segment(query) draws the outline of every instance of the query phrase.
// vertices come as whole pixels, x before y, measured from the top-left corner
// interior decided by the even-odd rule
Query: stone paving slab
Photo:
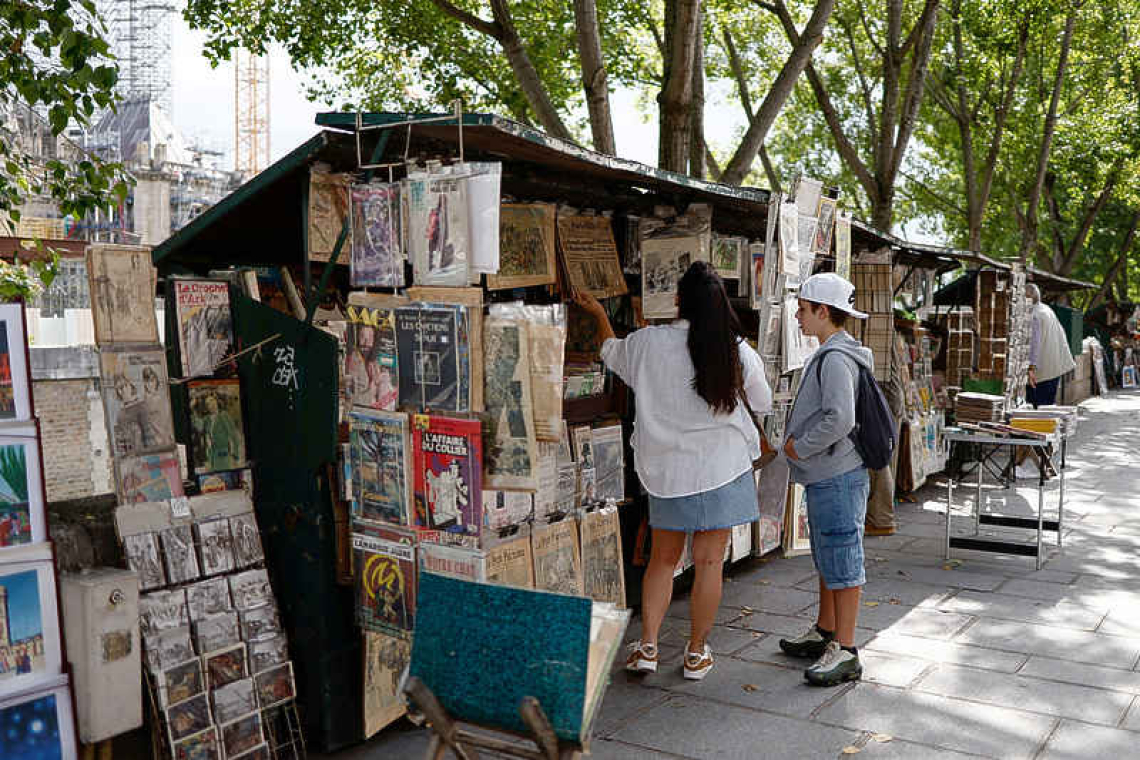
[[[861,760],[914,760],[920,758],[924,760],[967,760],[984,756],[959,752],[952,750],[926,746],[892,737],[889,741],[878,742],[869,735],[865,738],[866,744],[862,746],[857,756]],[[841,760],[849,760],[852,755],[841,755]]]
[[[864,671],[862,679],[865,682],[904,688],[909,686],[932,665],[931,661],[894,654],[880,653],[863,646],[859,652]]]
[[[1140,640],[1013,621],[997,620],[980,620],[956,637],[955,641],[997,649],[1119,668],[1132,668],[1140,657]]]
[[[1020,675],[996,677],[991,672],[942,663],[916,683],[915,690],[1032,712],[1071,718],[1093,723],[1115,726],[1120,722],[1132,701],[1132,695],[1108,690],[1025,677]]]
[[[667,686],[670,690],[692,696],[793,717],[805,717],[837,695],[833,690],[813,687],[806,683],[801,668],[791,668],[736,659],[720,658],[711,672],[702,681],[689,681],[679,677],[670,680]]]
[[[1044,679],[1126,692],[1135,695],[1140,695],[1140,672],[1115,668],[1097,666],[1037,656],[1032,656],[1018,672],[1022,675]]]
[[[755,643],[736,652],[734,658],[756,662],[763,662],[796,669],[800,672],[813,662],[811,660],[794,658],[787,655],[779,648],[780,635],[771,634],[763,637]],[[863,628],[856,628],[854,641],[856,646],[862,648],[871,640],[876,632]]]
[[[1047,601],[997,593],[984,594],[968,590],[964,590],[939,604],[939,609],[977,616],[984,616],[996,619],[1006,619],[1087,631],[1095,631],[1105,618],[1106,611],[1059,601]]]
[[[805,631],[814,621],[816,617],[807,615],[791,616],[760,612],[744,614],[732,623],[732,627],[782,636],[795,636]]]
[[[1136,758],[1140,742],[1140,736],[1129,731],[1112,728],[1093,726],[1072,721],[1064,720],[1056,729],[1044,750],[1036,760],[1088,760],[1092,758]]]
[[[777,587],[792,587],[807,579],[813,579],[817,576],[814,567],[810,562],[796,561],[801,558],[793,558],[788,560],[776,559],[755,562],[753,566],[743,570],[737,570],[726,576],[726,583],[752,583],[764,586]]]
[[[1140,732],[1140,697],[1134,700],[1129,712],[1122,723],[1120,727],[1127,729]]]
[[[925,638],[949,640],[974,620],[972,616],[939,609],[920,607],[909,607],[904,605],[878,604],[872,607],[865,603],[861,606],[858,625],[876,630],[889,629],[896,633],[920,636]]]
[[[796,615],[809,608],[814,608],[818,601],[818,594],[793,588],[784,588],[750,584],[732,583],[725,586],[722,602],[722,606],[738,608],[748,607],[753,610],[788,615]]]
[[[938,641],[899,634],[892,631],[886,631],[878,634],[864,646],[868,650],[890,654],[894,656],[907,656],[934,662],[965,665],[977,668],[1005,673],[1015,673],[1027,662],[1028,654],[1005,652],[992,649],[949,641]]]
[[[684,756],[670,753],[665,753],[650,749],[612,740],[594,740],[591,745],[591,754],[586,757],[590,760],[665,760],[669,758],[684,758]]]

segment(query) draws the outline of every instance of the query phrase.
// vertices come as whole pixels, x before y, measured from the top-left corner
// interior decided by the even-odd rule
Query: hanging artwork
[[[120,458],[114,463],[117,474],[117,492],[120,505],[143,502],[162,501],[183,495],[182,482],[177,454],[173,451]]]
[[[233,352],[233,335],[229,285],[226,281],[213,279],[190,279],[172,278],[175,319],[183,377],[211,376],[226,357]]]
[[[500,264],[498,273],[487,276],[487,289],[498,290],[548,284],[556,282],[555,225],[555,207],[549,204],[502,204],[500,211]]]
[[[260,563],[264,560],[264,553],[259,530],[254,512],[250,512],[229,518],[230,528],[233,541],[233,545],[236,567],[240,569]]]
[[[642,241],[642,311],[645,319],[674,319],[677,315],[677,305],[676,301],[679,281],[693,262],[700,260],[708,261],[707,250],[702,249],[703,236],[663,228],[654,236]]]
[[[54,577],[50,546],[45,543],[10,550],[6,555],[4,564],[0,564],[0,635],[0,692],[9,693],[29,690],[61,673],[61,652]]]
[[[603,216],[557,215],[557,249],[561,256],[569,285],[572,289],[601,298],[625,295],[628,291],[619,260],[610,219]]]
[[[242,468],[246,463],[246,455],[240,395],[240,381],[236,379],[204,380],[189,382],[188,388],[191,424],[191,459],[193,471],[197,474]]]
[[[353,524],[354,583],[357,597],[356,616],[358,624],[365,630],[406,637],[414,628],[417,571],[415,553],[415,536],[411,532],[392,527],[358,521]]]
[[[537,589],[579,596],[583,594],[578,532],[576,520],[567,518],[559,522],[544,526],[535,526],[532,535],[532,546],[534,565],[534,582]]]
[[[804,366],[819,345],[818,338],[806,336],[801,330],[798,321],[795,316],[798,308],[798,301],[796,297],[789,295],[784,300],[782,317],[783,329],[782,357],[783,363],[781,373],[786,373]]]
[[[384,410],[395,410],[399,393],[395,309],[408,302],[404,297],[378,294],[352,293],[346,308],[345,350],[344,375],[346,396],[351,405]]]
[[[160,346],[147,349],[104,349],[100,352],[101,374],[105,415],[113,453],[116,458],[168,449],[175,445],[169,392],[167,379],[165,351]]]
[[[525,321],[514,321],[492,317],[484,323],[485,375],[484,398],[487,423],[484,432],[484,483],[487,488],[534,491],[537,487],[537,444],[535,436],[530,371],[528,325]]]
[[[469,411],[471,390],[469,326],[466,307],[440,304],[416,304],[396,309],[397,352],[399,364],[399,406],[421,410]]]
[[[408,416],[402,413],[356,410],[350,416],[350,438],[355,516],[366,519],[402,525],[412,525],[410,505],[412,464],[410,426]]]
[[[87,247],[86,258],[95,340],[99,346],[115,343],[154,344],[159,342],[155,307],[156,277],[149,248],[103,244],[93,244]]]
[[[404,715],[406,710],[400,691],[400,681],[404,670],[410,661],[412,644],[404,639],[364,630],[364,680],[363,695],[364,737],[368,738]]]
[[[167,576],[170,582],[175,584],[182,583],[198,579],[201,573],[194,546],[191,527],[187,525],[180,525],[161,531],[160,540],[163,551]]]
[[[600,500],[610,499],[619,502],[625,499],[625,478],[623,438],[621,423],[598,427],[591,430],[595,477],[595,497]]]
[[[748,295],[750,308],[760,310],[764,303],[765,294],[763,289],[765,281],[765,266],[775,266],[775,261],[770,261],[766,255],[766,250],[764,244],[753,244],[748,247],[751,263],[751,268],[748,279],[749,285]]]
[[[714,235],[712,239],[712,264],[718,275],[726,279],[735,279],[739,277],[740,269],[740,262],[747,249],[747,240],[739,237]]]
[[[835,241],[836,273],[847,280],[851,280],[851,217],[843,212],[839,212],[836,218],[835,227]]]
[[[404,267],[404,256],[401,233],[400,184],[374,183],[364,185],[353,185],[351,191],[352,213],[352,251],[350,273],[350,282],[353,287],[373,286],[400,287],[405,286]]]
[[[407,235],[407,249],[413,265],[415,284],[420,285],[463,287],[470,283],[470,226],[466,183],[462,178],[437,175],[416,174],[405,179],[406,204],[408,224]]]
[[[40,461],[40,448],[34,424],[4,430],[0,438],[0,558],[5,557],[6,548],[41,542],[47,538]]]
[[[781,546],[783,534],[789,477],[789,467],[785,458],[777,457],[756,474],[760,518],[758,522],[759,539],[756,554],[763,555]]]
[[[76,760],[77,749],[71,696],[66,676],[59,676],[35,691],[26,691],[0,700],[0,756],[6,760]]]
[[[413,420],[413,476],[414,498],[413,524],[417,527],[477,536],[482,526],[483,458],[481,428],[479,420],[456,419],[432,415],[414,415]]]
[[[0,422],[31,419],[30,388],[27,360],[24,308],[22,303],[0,303]]]
[[[344,228],[349,215],[349,188],[350,176],[346,174],[336,174],[314,167],[310,173],[308,212],[308,252],[310,261],[329,261],[337,240]],[[343,248],[338,260],[343,263],[348,257],[344,255],[348,251]]]
[[[779,210],[778,242],[779,252],[779,273],[788,277],[798,278],[800,269],[799,262],[799,247],[798,242],[799,220],[795,202],[781,203]]]
[[[157,535],[151,532],[136,534],[122,537],[124,551],[129,567],[138,574],[140,590],[145,591],[166,586],[166,576],[161,562]]]
[[[835,222],[838,199],[821,196],[817,215],[818,219],[818,224],[812,247],[816,256],[830,256],[831,244]]]

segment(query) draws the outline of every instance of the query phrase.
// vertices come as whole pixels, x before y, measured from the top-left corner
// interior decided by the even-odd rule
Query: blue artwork
[[[0,610],[0,614],[7,613],[8,640],[18,642],[38,636],[42,633],[42,620],[37,570],[29,570],[0,577],[0,589],[6,591],[6,610]],[[0,617],[0,626],[6,622]]]
[[[55,694],[49,695],[0,710],[0,758],[7,760],[61,760],[62,755],[60,731]]]

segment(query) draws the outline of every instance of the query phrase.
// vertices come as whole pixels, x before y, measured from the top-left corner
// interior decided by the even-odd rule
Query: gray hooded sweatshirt
[[[862,461],[848,435],[855,428],[855,395],[858,377],[857,361],[873,371],[873,353],[841,329],[829,338],[815,353],[803,370],[799,389],[787,422],[786,435],[792,438],[798,460],[789,460],[792,481],[806,485],[828,479],[863,466]],[[816,366],[825,350],[829,352],[822,359],[822,372],[817,374]]]

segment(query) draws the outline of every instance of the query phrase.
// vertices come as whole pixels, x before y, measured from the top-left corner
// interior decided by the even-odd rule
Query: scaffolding
[[[171,47],[172,25],[176,4],[167,0],[100,0],[98,5],[99,13],[108,25],[108,41],[120,65],[118,90],[125,100],[147,100],[156,103],[170,114],[172,104]]]
[[[245,49],[238,49],[235,54],[235,170],[248,180],[269,165],[270,154],[269,109],[269,61],[266,55],[256,55]]]

